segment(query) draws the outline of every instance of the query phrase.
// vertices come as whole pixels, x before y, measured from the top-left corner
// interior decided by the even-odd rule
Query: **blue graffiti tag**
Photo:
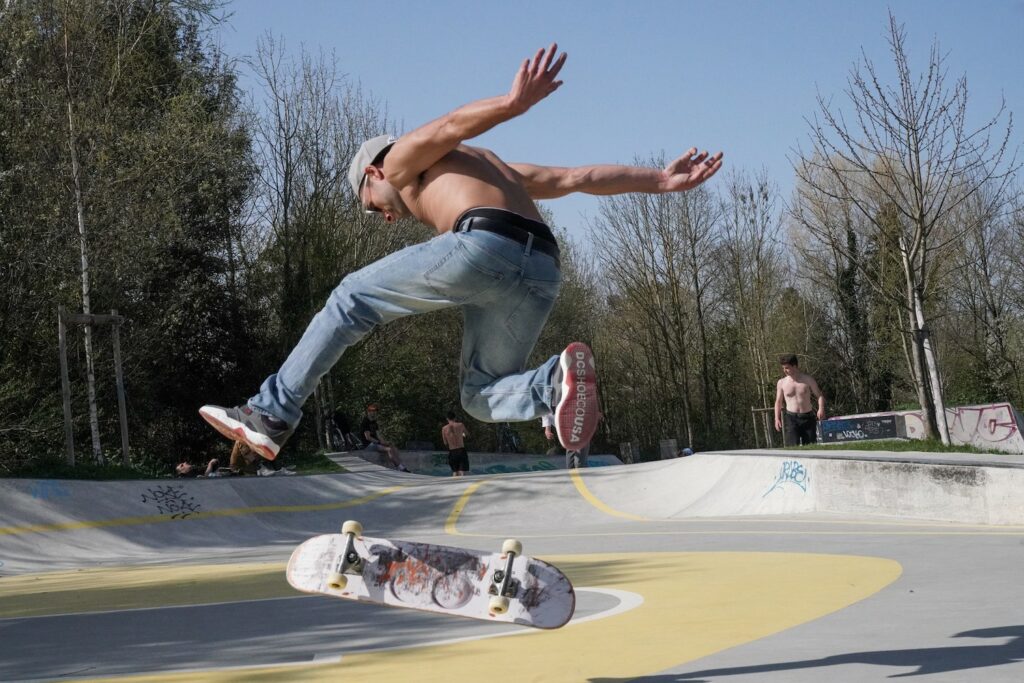
[[[543,460],[539,460],[532,463],[517,465],[494,464],[481,468],[481,472],[487,474],[512,473],[519,472],[544,471],[557,470],[557,466],[549,462]]]
[[[764,497],[787,484],[794,484],[806,493],[810,478],[807,470],[799,461],[793,460],[788,460],[783,462],[775,481],[772,486],[763,496]]]
[[[29,492],[33,498],[44,500],[51,500],[61,498],[66,498],[70,496],[70,492],[67,487],[63,482],[50,480],[42,480],[36,482],[30,487]]]

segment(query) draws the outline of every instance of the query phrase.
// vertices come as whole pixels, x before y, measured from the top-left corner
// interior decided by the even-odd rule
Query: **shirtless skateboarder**
[[[436,229],[438,236],[396,252],[344,278],[281,367],[246,404],[233,408],[203,405],[200,415],[228,438],[245,441],[264,458],[273,459],[299,422],[303,405],[322,376],[337,362],[345,350],[376,327],[404,316],[459,306],[465,318],[461,368],[461,402],[468,415],[486,422],[525,421],[553,412],[560,442],[568,449],[580,450],[590,442],[597,425],[597,384],[593,355],[587,345],[576,341],[535,369],[525,365],[552,308],[560,287],[559,248],[550,228],[543,223],[534,201],[580,192],[598,195],[677,192],[694,188],[720,170],[722,155],[691,150],[662,169],[614,165],[555,167],[505,162],[490,150],[462,143],[526,112],[561,86],[557,77],[567,58],[554,44],[522,63],[507,94],[469,103],[396,139],[382,135],[366,141],[353,158],[348,178],[361,206],[389,223],[411,216]]]
[[[813,377],[801,371],[796,354],[786,354],[779,358],[784,375],[777,383],[777,389],[775,405],[775,431],[783,431],[783,445],[790,446],[817,443],[817,421],[825,419],[825,398]],[[813,410],[812,397],[816,397],[817,410]]]

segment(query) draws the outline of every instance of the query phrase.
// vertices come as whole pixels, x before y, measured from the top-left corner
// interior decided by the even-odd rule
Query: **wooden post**
[[[116,384],[119,412],[122,449],[123,455],[123,463],[125,467],[130,467],[128,431],[127,426],[126,406],[119,339],[119,326],[121,321],[116,310],[111,310],[112,326],[112,338],[115,369]]]
[[[62,389],[62,396],[64,419],[67,462],[71,466],[75,465],[74,443],[69,380],[66,343],[66,328],[64,320],[65,310],[63,306],[59,306],[58,313],[58,326],[60,362]]]
[[[323,395],[321,389],[321,381],[318,381],[314,388],[314,392],[313,396],[315,409],[314,416],[315,433],[317,434],[318,444],[319,448],[326,452],[331,450],[328,437],[326,423],[324,419],[324,410]]]
[[[751,412],[754,429],[755,443],[755,448],[760,448],[760,443],[758,435],[757,414],[755,407],[751,406]]]
[[[114,311],[109,315],[100,315],[68,313],[62,305],[58,307],[58,325],[63,404],[65,423],[65,433],[67,448],[68,465],[75,466],[70,385],[68,371],[66,334],[68,324],[88,326],[106,324],[111,324],[113,328],[113,345],[123,459],[125,465],[130,467],[126,405],[122,364],[120,354],[119,325],[125,320]]]

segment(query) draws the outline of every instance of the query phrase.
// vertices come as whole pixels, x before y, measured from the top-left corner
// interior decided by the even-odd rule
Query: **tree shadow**
[[[915,667],[915,671],[893,674],[887,678],[912,677],[991,667],[1024,661],[1024,625],[971,630],[955,634],[955,638],[1010,638],[1006,643],[995,645],[976,645],[859,652],[836,655],[816,659],[702,670],[676,674],[668,674],[625,679],[601,678],[590,679],[590,683],[610,683],[627,680],[648,683],[708,683],[721,677],[827,667],[848,664],[866,664],[891,667]]]

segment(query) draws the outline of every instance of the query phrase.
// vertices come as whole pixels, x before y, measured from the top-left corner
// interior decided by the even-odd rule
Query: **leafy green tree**
[[[221,392],[247,370],[252,323],[237,256],[246,235],[242,211],[253,173],[246,128],[233,71],[204,39],[202,31],[216,5],[200,2],[134,2],[78,3],[53,0],[9,3],[0,18],[2,73],[0,100],[0,151],[6,171],[0,179],[4,279],[24,279],[0,321],[0,329],[11,330],[12,345],[3,345],[0,384],[6,425],[0,438],[17,435],[6,464],[62,450],[55,328],[57,304],[85,312],[116,309],[130,321],[122,336],[133,445],[137,455],[169,460],[191,453],[209,438],[194,426],[197,394]],[[71,349],[75,372],[95,376],[95,419],[90,419],[95,454],[101,430],[110,430],[113,384],[109,358],[101,343],[91,350],[76,339]],[[24,378],[33,377],[34,392],[26,392]],[[75,417],[86,411],[76,400]]]

